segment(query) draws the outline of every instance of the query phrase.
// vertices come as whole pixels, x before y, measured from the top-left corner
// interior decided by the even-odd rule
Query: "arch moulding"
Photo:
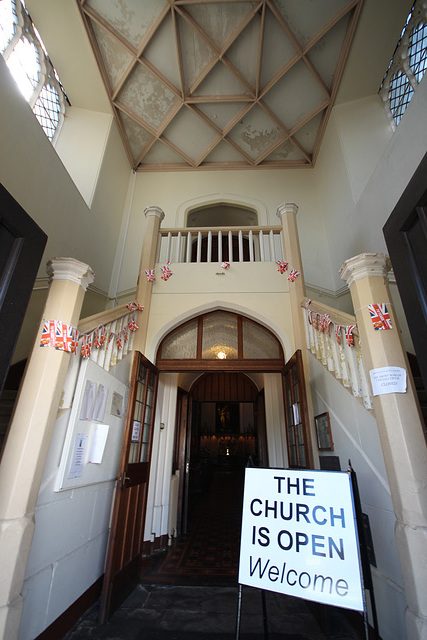
[[[292,347],[287,335],[276,325],[272,321],[256,311],[231,302],[224,302],[219,300],[209,302],[189,310],[175,317],[159,328],[147,345],[146,356],[151,362],[155,363],[157,354],[158,347],[165,336],[170,332],[191,319],[203,314],[218,311],[234,312],[256,322],[267,329],[271,331],[281,344],[284,352],[285,363],[293,353]]]
[[[201,206],[212,206],[223,203],[233,206],[247,207],[256,211],[258,218],[258,226],[264,226],[268,225],[268,213],[264,204],[257,199],[238,194],[220,193],[213,194],[202,196],[186,201],[177,207],[175,225],[179,228],[186,228],[187,216],[190,211]]]

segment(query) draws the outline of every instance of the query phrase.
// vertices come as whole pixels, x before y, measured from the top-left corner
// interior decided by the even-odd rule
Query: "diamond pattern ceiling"
[[[77,0],[132,167],[137,171],[163,170],[286,167],[313,166],[336,94],[363,0],[221,0]]]

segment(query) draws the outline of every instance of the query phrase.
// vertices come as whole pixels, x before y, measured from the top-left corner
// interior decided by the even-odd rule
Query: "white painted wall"
[[[232,310],[247,316],[266,326],[277,336],[283,347],[287,360],[294,350],[292,320],[290,312],[289,287],[293,285],[288,282],[286,276],[278,273],[275,263],[233,263],[224,276],[216,276],[217,271],[223,272],[216,263],[200,263],[198,264],[177,264],[172,266],[173,276],[166,282],[159,277],[159,269],[154,285],[148,325],[146,354],[148,358],[154,362],[158,345],[165,334],[189,318],[219,308]]]
[[[313,402],[315,416],[328,410],[329,414],[334,445],[334,452],[320,452],[320,456],[335,455],[340,458],[341,470],[347,471],[349,458],[357,476],[363,511],[369,518],[377,564],[377,568],[372,568],[372,572],[381,638],[385,640],[394,640],[406,637],[404,618],[404,610],[406,606],[401,571],[394,536],[395,517],[376,423],[373,413],[369,411],[340,384],[313,355],[308,353]]]
[[[35,528],[23,590],[24,604],[19,636],[19,640],[33,640],[60,615],[103,574],[115,480],[111,480],[73,488],[59,492],[55,491],[60,461],[70,417],[71,408],[60,412],[54,429],[35,512]],[[98,471],[111,477],[116,474],[121,448],[121,438],[119,438],[107,462],[103,461]],[[110,371],[109,375],[113,387],[115,379],[128,384],[130,361],[129,356]],[[110,391],[104,420],[107,424],[111,401]],[[74,402],[79,403],[82,398],[75,396]],[[93,365],[92,370],[98,369],[106,375],[97,365]],[[68,379],[66,385],[74,383]],[[106,470],[106,463],[112,468]]]
[[[89,264],[96,274],[96,288],[108,291],[120,227],[131,173],[116,126],[112,124],[108,133],[104,127],[102,146],[105,153],[101,161],[99,146],[96,167],[98,177],[96,187],[92,184],[91,208],[89,208],[17,87],[3,59],[0,56],[0,80],[1,90],[0,113],[0,180],[4,186],[49,237],[38,275],[44,278],[46,261],[55,256],[68,256]],[[73,151],[75,165],[86,152],[83,141],[79,146],[77,138]]]
[[[392,136],[391,129],[377,96],[335,107],[314,173],[316,189],[321,206],[321,214],[327,239],[332,281],[331,288],[336,290],[343,286],[338,272],[344,261],[363,252],[387,252],[382,230],[385,223],[427,150],[427,77],[424,77],[395,132]],[[311,282],[316,282],[309,271],[311,277],[305,277]],[[302,249],[304,259],[308,254]]]
[[[87,205],[91,207],[109,135],[113,120],[111,115],[71,106],[67,111],[55,148],[60,158]]]

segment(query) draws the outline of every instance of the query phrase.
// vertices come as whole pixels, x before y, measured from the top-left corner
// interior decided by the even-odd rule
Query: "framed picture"
[[[324,450],[333,451],[334,449],[331,430],[329,417],[329,413],[327,412],[315,416],[315,421],[318,444],[319,450]]]

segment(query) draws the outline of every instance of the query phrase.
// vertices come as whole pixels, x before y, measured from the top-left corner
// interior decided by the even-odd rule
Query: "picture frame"
[[[315,423],[317,436],[318,446],[319,450],[329,451],[333,451],[334,447],[331,430],[329,416],[329,412],[325,412],[316,416],[315,417]]]

